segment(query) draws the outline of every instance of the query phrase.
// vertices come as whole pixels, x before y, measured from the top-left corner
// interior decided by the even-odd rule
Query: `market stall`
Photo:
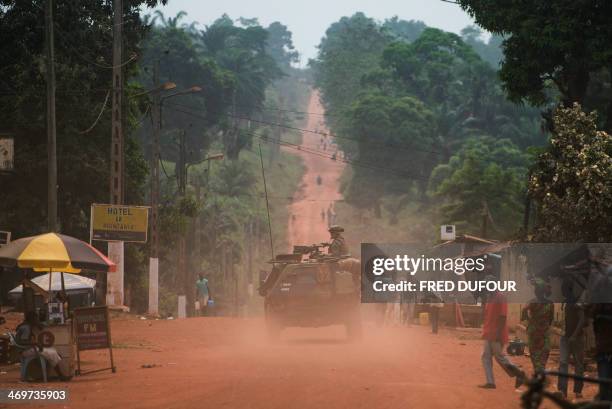
[[[80,307],[91,306],[95,299],[96,280],[77,274],[67,273],[63,273],[64,283],[62,288],[62,274],[54,274],[46,273],[33,278],[31,281],[43,289],[48,288],[51,284],[51,291],[56,293],[64,291],[68,299],[69,311]],[[14,305],[19,306],[23,305],[23,285],[21,284],[8,292],[8,297]],[[34,303],[38,309],[43,305],[45,300],[42,296],[38,296]]]
[[[78,274],[83,271],[100,272],[114,272],[116,265],[96,249],[87,243],[72,237],[54,233],[48,233],[42,235],[18,239],[0,249],[0,266],[24,268],[24,278],[21,287],[24,310],[24,322],[33,327],[33,343],[42,353],[44,348],[53,349],[62,358],[56,369],[70,376],[75,374],[76,352],[76,340],[72,317],[67,306],[66,273]],[[33,272],[47,272],[47,280],[30,277]],[[36,306],[35,296],[43,297],[45,302],[42,308]],[[25,368],[22,372],[22,377],[27,377],[27,366],[31,360],[21,359]],[[25,352],[33,348],[29,345],[19,345],[17,342],[16,347],[23,347]],[[51,377],[55,367],[51,366],[48,372]],[[54,276],[59,276],[59,280],[54,280]],[[54,281],[60,285],[54,286]],[[41,362],[41,368],[45,366]]]

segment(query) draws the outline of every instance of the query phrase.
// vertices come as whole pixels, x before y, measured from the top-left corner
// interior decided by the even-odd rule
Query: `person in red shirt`
[[[495,389],[496,385],[494,380],[492,359],[493,361],[493,357],[509,376],[516,378],[515,387],[518,388],[524,382],[525,378],[524,372],[510,361],[503,351],[503,346],[508,342],[508,329],[506,324],[507,310],[507,302],[505,296],[499,292],[495,292],[488,295],[484,311],[484,320],[482,337],[484,341],[483,353],[481,358],[485,373],[486,379],[486,383],[478,386],[487,389]]]

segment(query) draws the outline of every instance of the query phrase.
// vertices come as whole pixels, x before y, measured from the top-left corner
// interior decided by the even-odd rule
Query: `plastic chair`
[[[21,381],[27,381],[27,371],[29,364],[33,361],[38,358],[40,362],[42,375],[43,377],[43,382],[47,383],[47,376],[46,359],[38,353],[37,354],[26,358],[22,357],[21,362]]]
[[[47,383],[47,369],[46,360],[43,356],[39,354],[38,350],[35,347],[36,354],[28,357],[21,357],[20,364],[20,379],[23,381],[27,381],[27,370],[30,363],[36,359],[39,359],[44,383]],[[27,350],[29,347],[18,344],[13,333],[9,333],[10,343],[14,346],[23,351]]]

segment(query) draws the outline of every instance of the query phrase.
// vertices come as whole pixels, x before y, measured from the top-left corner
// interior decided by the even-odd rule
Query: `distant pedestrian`
[[[534,280],[535,299],[527,305],[526,310],[528,317],[527,331],[530,356],[535,374],[544,371],[550,354],[550,331],[552,322],[554,318],[554,312],[553,305],[548,298],[551,292],[550,285],[541,279]]]
[[[429,292],[426,296],[424,301],[428,306],[428,311],[429,319],[431,327],[431,331],[434,335],[438,333],[439,325],[439,320],[440,312],[444,305],[441,295],[434,292]]]
[[[559,372],[564,373],[568,373],[569,363],[570,357],[573,357],[576,376],[584,376],[584,371],[585,327],[586,323],[584,305],[579,302],[580,294],[582,291],[579,285],[574,285],[573,278],[569,277],[563,280],[562,287],[562,294],[564,298],[564,323],[563,334],[560,339],[560,351]],[[568,378],[559,375],[557,389],[565,397],[567,397],[568,382]],[[583,381],[575,378],[573,390],[577,399],[582,398]]]
[[[206,279],[202,273],[200,273],[196,282],[196,299],[199,306],[199,315],[206,315],[208,306],[208,302],[211,298],[211,294],[209,286],[209,282],[207,278]]]
[[[484,320],[482,337],[484,341],[482,356],[481,358],[485,373],[486,379],[486,383],[478,386],[481,388],[490,389],[496,389],[492,362],[494,358],[508,375],[516,378],[515,387],[517,388],[524,382],[525,378],[524,372],[510,361],[503,351],[503,346],[508,342],[507,313],[507,302],[505,297],[500,291],[488,294],[484,312]],[[490,280],[495,280],[493,276],[488,276]]]
[[[417,303],[416,294],[413,292],[404,291],[400,293],[400,298],[401,308],[400,312],[401,316],[400,322],[404,325],[411,326],[414,316],[416,301]],[[407,281],[411,281],[412,276],[408,275]]]

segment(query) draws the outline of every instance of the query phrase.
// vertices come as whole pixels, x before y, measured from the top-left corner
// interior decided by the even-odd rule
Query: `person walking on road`
[[[563,334],[560,339],[560,351],[559,372],[568,374],[569,362],[570,357],[574,357],[575,375],[584,376],[584,371],[585,327],[586,323],[584,305],[579,302],[580,295],[575,295],[575,288],[580,286],[574,285],[572,278],[566,278],[562,284],[562,294],[564,297],[564,329]],[[565,397],[567,397],[568,383],[568,377],[559,376],[557,387],[559,392]],[[575,378],[573,390],[577,400],[582,398],[583,381]]]
[[[438,293],[432,291],[428,292],[424,299],[424,301],[428,307],[429,320],[431,325],[431,330],[432,334],[437,334],[439,327],[439,318],[441,309],[444,307],[443,297]]]
[[[203,273],[200,273],[196,282],[196,299],[199,304],[199,315],[205,315],[207,311],[208,302],[211,298],[211,292],[210,292],[208,279],[204,277]]]
[[[550,331],[552,322],[554,318],[554,312],[553,305],[548,298],[551,292],[550,287],[543,279],[536,279],[534,283],[534,288],[536,297],[526,308],[528,319],[527,329],[529,352],[535,374],[544,371],[550,354]]]
[[[523,371],[509,360],[503,351],[503,346],[508,342],[508,330],[506,322],[507,316],[507,302],[505,296],[499,292],[495,292],[488,295],[484,311],[484,320],[482,337],[484,341],[482,354],[481,358],[484,369],[486,379],[486,383],[478,386],[481,388],[488,389],[496,389],[492,365],[493,357],[509,376],[516,378],[515,387],[519,388],[525,379],[525,375]]]

